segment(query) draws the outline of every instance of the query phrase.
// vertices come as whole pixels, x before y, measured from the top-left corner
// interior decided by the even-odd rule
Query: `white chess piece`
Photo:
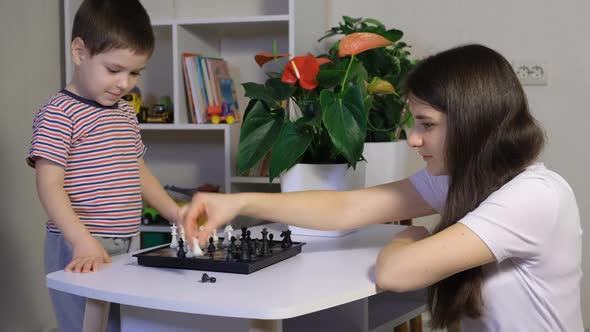
[[[198,242],[198,239],[195,237],[193,237],[192,242],[193,253],[195,257],[201,256],[205,255],[204,254]]]
[[[234,230],[233,227],[229,224],[225,227],[224,232],[226,233],[226,237],[224,242],[226,242],[227,240],[228,244],[231,240],[232,234],[231,232]]]
[[[195,255],[193,251],[191,249],[191,245],[187,245],[189,244],[186,245],[187,249],[185,257],[190,258],[194,257]]]
[[[180,238],[185,242],[183,243],[187,243],[185,235],[185,231],[183,225],[179,225],[178,228],[179,228]]]
[[[177,234],[177,226],[173,223],[171,227],[171,239],[170,248],[176,249],[178,247]]]

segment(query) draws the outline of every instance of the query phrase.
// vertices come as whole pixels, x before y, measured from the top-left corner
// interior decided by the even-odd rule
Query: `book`
[[[194,106],[193,109],[193,117],[197,120],[193,123],[206,123],[204,116],[206,107],[204,103],[204,99],[202,93],[201,84],[199,78],[200,74],[196,63],[194,59],[199,57],[193,57],[191,58],[187,58],[187,67],[191,84],[191,94]]]
[[[182,64],[184,76],[185,88],[187,101],[188,117],[191,123],[197,123],[197,119],[195,117],[195,108],[193,96],[192,92],[192,87],[190,79],[188,70],[189,64],[194,56],[199,56],[199,54],[193,53],[182,53]]]
[[[239,111],[236,93],[233,80],[230,75],[227,62],[222,59],[216,59],[210,58],[208,61],[208,67],[215,96],[217,105],[221,105],[223,108],[231,110],[235,115],[236,120],[239,120]]]

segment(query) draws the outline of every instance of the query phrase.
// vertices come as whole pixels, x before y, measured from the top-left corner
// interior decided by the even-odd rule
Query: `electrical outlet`
[[[548,85],[548,77],[545,65],[532,61],[521,61],[512,63],[513,68],[518,78],[522,85]]]

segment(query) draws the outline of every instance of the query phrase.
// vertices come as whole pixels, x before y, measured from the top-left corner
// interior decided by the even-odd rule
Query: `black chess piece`
[[[290,237],[291,233],[291,231],[289,230],[284,230],[286,231],[282,231],[280,236],[283,238],[281,245],[282,248],[288,248],[292,247],[292,242]]]
[[[291,238],[291,234],[292,232],[293,231],[289,230],[284,231],[286,232],[286,239],[287,245],[288,247],[292,247],[293,243]]]
[[[210,237],[209,240],[208,252],[211,253],[215,251],[216,250],[216,246],[215,246],[213,237]]]
[[[177,257],[181,258],[185,258],[186,257],[186,253],[184,249],[184,241],[181,237],[178,241],[178,244]]]
[[[229,247],[228,246],[228,251],[232,253],[231,254],[232,258],[237,259],[240,257],[238,252],[239,250],[239,249],[236,243],[237,240],[235,236],[232,236],[230,242],[231,240]]]
[[[201,282],[206,283],[204,282],[208,282],[215,283],[216,282],[216,278],[214,277],[210,277],[206,274],[208,273],[203,273],[201,280]]]
[[[240,260],[241,260],[245,261],[250,259],[250,252],[248,244],[245,238],[242,238],[240,248]]]
[[[267,236],[269,236],[269,240],[268,245],[269,249],[272,249],[274,247],[275,243],[273,239],[274,239],[274,234],[271,233]]]
[[[261,231],[262,237],[262,239],[260,253],[261,256],[265,256],[269,252],[268,239],[268,233],[267,228],[263,228],[262,233]]]
[[[243,226],[245,227],[241,227],[241,241],[245,240],[247,237],[247,227]]]
[[[258,257],[261,256],[260,250],[260,246],[259,241],[258,239],[254,239],[253,242],[253,250],[252,252],[254,257]]]

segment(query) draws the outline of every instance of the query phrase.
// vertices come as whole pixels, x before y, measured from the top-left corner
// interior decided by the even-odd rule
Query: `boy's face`
[[[82,49],[76,47],[73,42],[72,50],[73,54],[73,60],[77,68],[75,77],[69,87],[74,90],[73,92],[86,99],[93,100],[102,105],[106,106],[110,106],[116,103],[121,97],[129,92],[136,84],[141,71],[143,70],[149,58],[149,55],[136,54],[132,51],[128,49],[114,49],[92,56],[89,53],[82,45]]]

